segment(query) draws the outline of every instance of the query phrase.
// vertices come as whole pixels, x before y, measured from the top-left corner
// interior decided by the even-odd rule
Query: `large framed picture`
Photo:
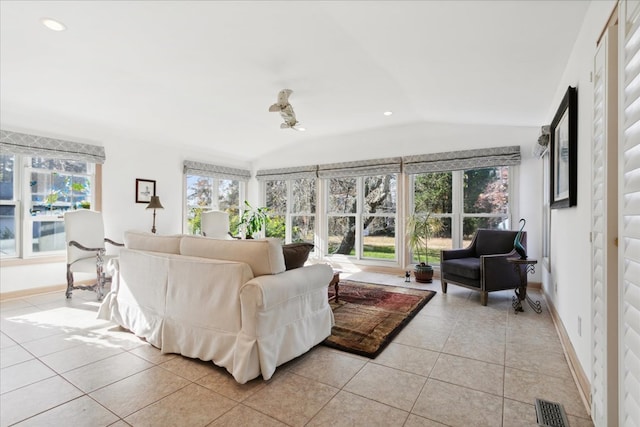
[[[577,92],[575,87],[569,87],[566,92],[551,124],[550,133],[550,205],[552,209],[572,207],[577,205]]]
[[[136,179],[135,192],[136,190],[136,203],[150,203],[151,197],[156,195],[156,180]]]

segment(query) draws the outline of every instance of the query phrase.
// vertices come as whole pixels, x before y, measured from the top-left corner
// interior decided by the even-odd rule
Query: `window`
[[[230,233],[237,235],[239,221],[241,213],[239,208],[245,197],[245,188],[246,182],[251,176],[248,170],[239,169],[186,160],[183,165],[185,190],[183,228],[187,234],[201,234],[201,213],[210,210],[220,210],[229,213]]]
[[[413,177],[413,212],[423,216],[430,214],[432,219],[431,226],[432,235],[429,241],[429,250],[427,256],[427,263],[432,264],[439,264],[439,254],[441,249],[452,249],[453,199],[453,172],[434,172],[432,173],[418,174]],[[416,258],[412,262],[417,263]]]
[[[327,205],[327,229],[328,255],[337,254],[352,256],[361,259],[396,260],[396,220],[397,198],[397,173],[371,176],[355,177],[330,178],[326,180],[328,200]]]
[[[265,233],[266,237],[278,238],[283,242],[301,242],[314,243],[315,235],[316,193],[316,178],[306,178],[301,178],[285,180],[265,180],[265,195],[266,205],[269,209],[270,220],[267,224]]]
[[[25,256],[65,250],[65,238],[63,216],[64,212],[73,209],[90,209],[92,205],[92,183],[94,179],[94,165],[87,162],[79,161],[34,157],[29,159],[25,180],[25,244],[24,248]]]
[[[434,219],[433,234],[429,246],[428,262],[438,264],[440,250],[468,246],[477,228],[510,229],[510,188],[509,184],[510,166],[493,167],[460,171],[423,173],[412,175],[412,196],[413,212],[425,215],[429,212]]]
[[[94,195],[92,188],[95,181],[95,164],[83,161],[13,155],[6,154],[0,156],[0,240],[0,250],[3,256],[11,257],[53,254],[63,252],[66,248],[63,215],[67,210],[90,209],[94,203]],[[18,164],[26,165],[21,175]]]
[[[64,253],[65,241],[63,213],[72,209],[97,209],[95,197],[95,182],[96,170],[106,159],[104,147],[15,132],[0,130],[0,148],[3,153],[0,158],[0,252],[7,257],[24,257]]]
[[[189,234],[200,234],[201,230],[201,213],[210,210],[221,210],[229,213],[230,231],[233,235],[237,234],[240,213],[239,209],[240,205],[241,182],[237,180],[212,178],[212,177],[196,175],[186,175],[186,228]]]
[[[15,171],[16,169],[15,156],[3,154],[0,157],[0,254],[3,256],[16,256],[18,252],[17,245],[18,228],[16,186]]]

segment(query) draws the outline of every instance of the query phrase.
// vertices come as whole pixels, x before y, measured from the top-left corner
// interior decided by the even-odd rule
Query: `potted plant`
[[[417,282],[424,283],[431,283],[433,276],[433,267],[428,264],[428,242],[433,232],[437,231],[441,224],[437,219],[432,217],[430,211],[425,214],[415,213],[408,218],[407,225],[407,234],[408,242],[419,263],[414,267],[414,274]]]
[[[263,207],[253,208],[246,199],[244,202],[245,208],[241,216],[239,224],[239,229],[243,231],[246,239],[253,239],[254,234],[259,233],[269,220],[268,214],[269,208]]]

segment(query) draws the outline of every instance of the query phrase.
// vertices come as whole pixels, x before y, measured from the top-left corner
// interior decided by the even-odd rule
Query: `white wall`
[[[551,236],[550,243],[551,271],[543,273],[543,284],[545,292],[550,296],[575,349],[581,365],[587,377],[591,377],[591,245],[590,240],[591,218],[591,135],[593,91],[590,76],[593,66],[596,43],[615,5],[614,0],[592,2],[560,83],[548,114],[548,122],[550,123],[568,86],[577,86],[578,98],[578,190],[576,207],[551,210]],[[581,318],[581,334],[578,333],[578,318]]]

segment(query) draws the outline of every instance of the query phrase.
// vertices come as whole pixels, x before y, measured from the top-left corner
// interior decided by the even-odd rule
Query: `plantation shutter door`
[[[640,29],[640,1],[622,1],[620,5],[620,87],[619,181],[619,273],[620,277],[619,340],[619,426],[640,426]]]
[[[593,85],[592,174],[591,200],[592,222],[591,227],[592,235],[592,353],[591,402],[591,415],[596,427],[604,427],[617,424],[617,320],[618,316],[617,303],[617,262],[615,240],[617,233],[617,88],[617,27],[613,27],[604,34],[596,51],[594,62]]]

